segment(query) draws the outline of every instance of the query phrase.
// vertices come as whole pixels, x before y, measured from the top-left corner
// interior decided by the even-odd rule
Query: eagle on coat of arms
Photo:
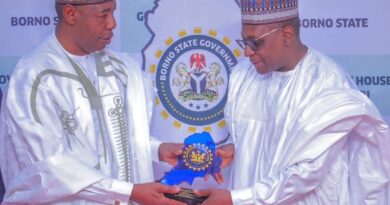
[[[177,93],[180,100],[184,102],[191,100],[206,100],[210,102],[215,101],[218,97],[218,87],[225,84],[224,79],[221,75],[221,65],[215,61],[211,63],[207,67],[205,55],[200,53],[195,53],[190,56],[189,64],[189,68],[185,62],[179,62],[175,67],[176,75],[172,78],[171,85],[179,88]]]

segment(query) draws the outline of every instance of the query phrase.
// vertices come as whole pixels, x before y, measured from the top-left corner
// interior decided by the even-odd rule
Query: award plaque
[[[183,182],[187,182],[191,186],[196,177],[204,177],[208,174],[212,174],[220,172],[221,164],[223,160],[215,155],[215,144],[212,138],[208,132],[203,132],[201,133],[196,133],[187,137],[184,141],[183,154],[179,156],[177,165],[164,175],[160,182],[161,183],[169,185],[177,185]],[[176,194],[165,194],[166,197],[187,203],[189,205],[197,205],[202,203],[208,197],[202,197],[195,195],[191,189],[181,188],[180,192]]]
[[[165,194],[166,197],[169,198],[186,203],[188,205],[199,205],[208,198],[204,196],[198,196],[194,194],[192,189],[182,188],[181,187],[181,191],[179,193],[175,194]]]

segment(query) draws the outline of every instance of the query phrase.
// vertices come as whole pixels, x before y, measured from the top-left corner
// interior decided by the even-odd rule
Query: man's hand
[[[165,197],[163,193],[170,193],[172,194],[180,192],[180,188],[176,187],[167,186],[159,183],[147,183],[145,184],[135,184],[132,191],[130,198],[130,200],[138,203],[144,205],[185,205],[187,204],[181,202],[170,199]]]
[[[199,196],[208,196],[207,200],[206,200],[201,204],[204,205],[217,205],[215,204],[231,205],[233,204],[231,196],[230,191],[222,189],[211,189],[207,190],[202,190],[196,191],[195,189],[194,193]]]
[[[234,145],[232,144],[225,144],[227,145],[223,145],[217,148],[216,153],[216,155],[222,158],[222,160],[221,169],[222,169],[229,165],[233,159],[234,155]],[[219,173],[214,173],[213,176],[217,183],[221,184],[224,180],[222,173],[223,172],[217,172]],[[207,176],[206,179],[207,181]]]
[[[184,144],[180,143],[163,143],[159,146],[158,150],[159,160],[164,161],[168,163],[173,166],[175,166],[177,163],[178,158],[183,152],[183,150]]]
[[[234,155],[234,145],[232,144],[225,144],[227,145],[223,145],[217,148],[216,153],[216,155],[221,157],[223,161],[222,162],[221,168],[223,168],[229,165],[233,159]]]

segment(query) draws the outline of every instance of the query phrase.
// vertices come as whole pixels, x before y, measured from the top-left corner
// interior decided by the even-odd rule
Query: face
[[[114,12],[116,9],[116,0],[105,2],[106,3],[87,5],[75,6],[76,11],[77,15],[77,20],[74,26],[74,30],[76,33],[74,41],[75,41],[76,45],[82,54],[86,54],[104,49],[111,41],[113,34],[113,30],[116,26],[116,21],[114,16]]]
[[[284,61],[284,54],[283,27],[274,25],[254,25],[244,24],[242,28],[242,37],[245,45],[244,52],[245,56],[250,58],[250,60],[255,67],[257,72],[261,74],[265,74],[273,71],[283,69]]]

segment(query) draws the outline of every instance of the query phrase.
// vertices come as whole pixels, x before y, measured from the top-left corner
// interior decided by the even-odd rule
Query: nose
[[[247,57],[252,56],[250,55],[254,55],[255,52],[248,46],[245,46],[244,51],[244,55]]]
[[[108,18],[106,23],[106,27],[108,30],[112,30],[115,29],[117,24],[116,21],[114,14],[112,12]]]

